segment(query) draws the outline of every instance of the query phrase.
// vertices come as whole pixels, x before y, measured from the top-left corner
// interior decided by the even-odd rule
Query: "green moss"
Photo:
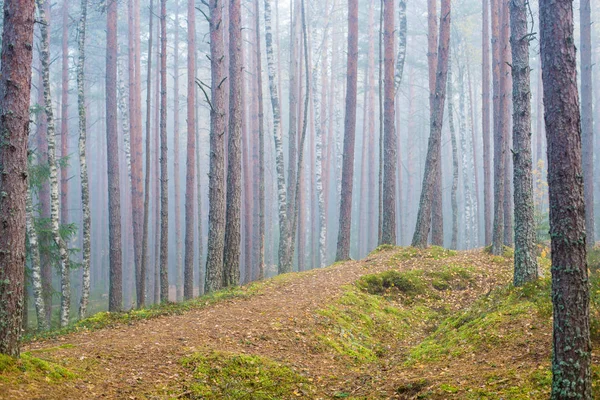
[[[373,254],[380,253],[380,252],[393,250],[397,248],[398,247],[393,245],[387,244],[384,244],[380,245],[371,252],[371,254]]]
[[[600,247],[594,247],[593,249],[589,249],[587,253],[587,256],[588,266],[591,271],[595,273],[599,270],[600,270]]]
[[[48,382],[56,381],[61,381],[65,379],[71,379],[76,376],[73,372],[56,363],[39,358],[33,357],[30,353],[26,352],[21,354],[21,358],[17,359],[4,355],[0,355],[0,372],[2,375],[1,380],[10,382],[14,381],[17,382],[25,376],[34,380],[44,380]]]
[[[457,251],[443,248],[444,247],[434,246],[430,246],[430,247],[424,250],[425,255],[423,255],[427,258],[432,258],[436,260],[437,260],[454,256],[458,255]]]
[[[181,362],[184,367],[193,371],[195,381],[188,389],[191,394],[190,398],[207,399],[266,399],[289,399],[300,395],[309,396],[314,391],[308,378],[288,366],[279,363],[267,358],[252,355],[217,352],[211,352],[207,354],[200,353],[184,358]]]
[[[478,300],[469,308],[444,319],[434,333],[417,346],[411,350],[407,364],[419,363],[436,361],[448,357],[458,357],[499,346],[507,345],[524,344],[529,340],[527,333],[520,329],[516,329],[518,320],[537,314],[542,320],[548,323],[552,308],[550,297],[550,282],[548,278],[517,288],[508,286],[495,290],[488,295]],[[530,330],[539,328],[531,325]]]
[[[412,295],[424,293],[425,289],[425,285],[422,279],[423,271],[414,271],[402,272],[392,270],[381,273],[363,276],[356,284],[362,290],[370,294],[381,295],[401,294]]]

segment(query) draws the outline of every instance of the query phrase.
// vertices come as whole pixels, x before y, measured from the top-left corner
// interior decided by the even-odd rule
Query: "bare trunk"
[[[581,124],[583,148],[583,155],[584,191],[586,210],[586,236],[588,247],[592,248],[595,244],[594,192],[594,132],[593,107],[592,60],[591,33],[591,11],[590,0],[581,0],[580,8],[581,44],[581,50],[580,54],[581,58]]]
[[[573,37],[573,16],[572,1],[568,0],[559,2],[542,0],[540,4],[540,36],[543,77],[546,132],[548,147],[548,174],[550,209],[550,228],[552,259],[553,341],[552,364],[553,377],[551,397],[556,400],[573,398],[592,399],[590,323],[589,318],[589,283],[586,253],[584,183],[582,179],[581,136],[580,116],[577,86],[576,53],[574,41],[564,39]]]
[[[260,13],[259,0],[255,0],[255,20],[256,50],[256,64],[258,107],[258,129],[259,151],[259,197],[258,201],[259,215],[258,263],[258,280],[264,279],[265,253],[265,164],[264,121],[263,98],[262,63],[260,25]]]
[[[194,279],[193,275],[194,269],[195,246],[194,227],[195,216],[194,215],[194,193],[196,179],[201,178],[195,174],[196,164],[196,90],[195,84],[196,74],[196,47],[195,4],[194,0],[187,0],[187,47],[188,51],[187,58],[187,152],[186,175],[185,210],[185,253],[183,287],[184,292],[183,295],[185,300],[191,299],[194,294]],[[197,196],[200,198],[201,194],[199,190]],[[199,240],[202,240],[199,235]]]
[[[456,135],[454,123],[454,101],[452,65],[452,54],[449,53],[447,85],[448,85],[447,93],[448,99],[448,104],[447,108],[449,125],[451,140],[453,167],[453,176],[451,192],[452,224],[451,249],[458,249],[458,208],[457,195],[459,175],[459,170],[458,153]]]
[[[426,247],[430,224],[429,223],[433,207],[435,187],[437,183],[437,171],[441,163],[441,137],[443,121],[443,115],[447,84],[447,77],[450,33],[451,7],[449,0],[442,0],[441,11],[442,15],[439,32],[439,45],[437,66],[436,70],[437,74],[434,93],[430,134],[421,195],[416,227],[412,242],[412,245],[416,247]]]
[[[489,7],[489,0],[483,0],[482,39],[482,128],[483,150],[484,193],[484,217],[485,245],[489,245],[492,241],[492,217],[493,213],[492,194],[491,162],[490,135],[490,60],[489,47],[490,41],[489,28],[489,16],[490,12]]]
[[[218,0],[211,0],[209,5],[210,17],[211,83],[211,99],[204,91],[206,99],[210,101],[211,113],[210,148],[209,199],[209,226],[205,283],[205,292],[213,292],[220,289],[223,283],[223,269],[225,222],[225,180],[224,147],[226,116],[225,104],[226,100],[226,88],[225,83],[226,75],[224,59],[225,55],[224,48],[223,3]]]
[[[346,104],[344,134],[343,164],[342,171],[342,193],[341,197],[338,242],[336,258],[337,261],[349,260],[350,256],[351,216],[353,184],[354,160],[354,151],[356,124],[357,69],[358,49],[358,0],[349,0],[348,5],[348,44]]]
[[[19,357],[20,351],[19,344],[21,335],[24,288],[26,202],[27,194],[27,143],[29,116],[34,15],[34,0],[25,1],[4,0],[4,14],[0,78],[0,90],[3,94],[0,100],[0,130],[3,144],[0,148],[0,184],[3,194],[0,198],[0,295],[0,341],[0,354]]]
[[[383,194],[383,208],[382,235],[381,244],[396,245],[396,162],[397,140],[395,128],[395,107],[394,56],[394,0],[384,0],[384,171]]]
[[[116,2],[109,2],[107,6],[107,46],[106,69],[106,111],[108,186],[109,208],[109,256],[110,268],[109,305],[109,311],[114,312],[122,311],[122,264],[121,231],[120,185],[119,168],[119,160],[117,114],[117,24],[118,6]]]
[[[82,264],[83,271],[82,284],[82,293],[80,303],[79,314],[80,320],[86,316],[90,292],[91,237],[91,214],[90,203],[89,182],[86,153],[87,131],[87,119],[84,76],[85,66],[85,47],[87,16],[87,0],[81,0],[81,13],[78,30],[78,44],[79,54],[77,66],[78,111],[79,117],[79,154],[83,224],[83,244],[82,253],[83,257]]]

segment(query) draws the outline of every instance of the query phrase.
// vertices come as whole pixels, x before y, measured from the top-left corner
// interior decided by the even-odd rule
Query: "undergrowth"
[[[309,397],[313,390],[311,380],[289,366],[284,365],[268,358],[254,355],[226,353],[214,351],[207,353],[197,353],[182,360],[182,365],[193,372],[194,381],[187,389],[186,398],[195,399],[229,399],[242,400],[246,399],[259,400],[288,399],[300,396]]]

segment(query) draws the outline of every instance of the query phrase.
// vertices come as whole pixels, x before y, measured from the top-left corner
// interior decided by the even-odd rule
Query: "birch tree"
[[[56,137],[54,116],[50,88],[50,65],[49,42],[49,28],[46,15],[48,10],[46,4],[46,0],[38,0],[38,8],[42,22],[41,27],[42,52],[41,54],[43,85],[45,104],[45,112],[47,120],[48,154],[48,159],[50,171],[51,211],[51,230],[53,240],[58,249],[60,258],[61,284],[61,293],[60,326],[63,327],[69,324],[70,302],[70,261],[66,244],[60,235],[59,200],[58,168],[56,154]]]
[[[83,257],[82,264],[83,269],[82,280],[82,293],[80,302],[79,313],[80,320],[86,316],[90,292],[91,237],[91,217],[90,202],[89,183],[86,152],[87,148],[87,123],[86,104],[84,76],[86,55],[85,51],[87,19],[87,0],[81,0],[80,7],[81,11],[78,27],[78,48],[77,77],[79,128],[79,154],[81,189],[81,194],[83,221],[83,242],[82,253]]]

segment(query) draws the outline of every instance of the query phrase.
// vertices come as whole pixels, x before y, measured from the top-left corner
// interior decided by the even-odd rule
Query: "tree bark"
[[[87,117],[84,74],[85,74],[85,47],[87,20],[87,0],[81,0],[80,10],[81,14],[79,21],[78,32],[78,46],[79,54],[77,66],[78,111],[79,117],[79,154],[81,189],[81,194],[83,221],[82,267],[83,271],[82,282],[82,293],[80,302],[79,315],[80,319],[85,318],[89,301],[90,291],[91,242],[91,215],[88,171],[86,154],[87,146]]]
[[[262,65],[260,22],[260,13],[259,0],[255,0],[255,21],[256,59],[257,92],[258,110],[258,130],[259,152],[259,193],[258,206],[259,210],[258,255],[258,280],[264,279],[265,255],[265,156],[264,119],[263,96]]]
[[[500,34],[500,28],[499,13],[501,6],[500,0],[492,0],[491,28],[492,36],[493,74],[493,108],[494,125],[493,129],[494,133],[494,212],[492,242],[492,253],[500,256],[503,252],[504,226],[504,211],[503,207],[504,199],[504,187],[505,181],[504,177],[505,145],[504,132],[501,119],[504,117],[501,114],[504,102],[501,93],[501,53],[499,40]]]
[[[581,0],[580,7],[580,18],[581,34],[580,38],[581,76],[581,122],[583,149],[584,194],[586,209],[586,235],[588,247],[592,248],[595,244],[594,189],[594,130],[593,109],[592,58],[591,35],[591,11],[590,0]]]
[[[447,88],[448,103],[447,108],[450,134],[451,138],[452,157],[453,165],[452,163],[453,176],[451,192],[452,224],[451,239],[451,249],[458,249],[458,206],[457,195],[459,175],[459,167],[457,143],[454,122],[454,110],[452,62],[452,55],[449,51],[448,60],[448,73],[447,80],[448,90]]]
[[[285,244],[280,243],[287,237],[287,218],[286,214],[287,198],[285,179],[285,173],[281,126],[281,115],[278,88],[277,86],[278,82],[275,66],[275,60],[273,46],[273,40],[271,16],[271,4],[270,0],[264,0],[265,12],[265,36],[269,82],[271,101],[273,116],[273,127],[275,148],[277,183],[280,239],[279,252],[279,263],[278,272],[281,273],[291,272],[287,265],[281,264],[282,256],[282,249],[285,249]]]
[[[34,0],[5,0],[3,7],[3,23],[0,84],[0,129],[2,140],[0,147],[0,185],[2,192],[0,199],[0,303],[0,318],[3,322],[0,326],[0,354],[19,357],[20,351],[19,345],[22,325],[22,312],[24,292],[26,200],[27,196],[27,138],[28,134],[33,40],[34,12]]]
[[[241,0],[230,0],[229,5],[229,111],[227,158],[228,162],[227,175],[226,220],[223,274],[223,287],[239,285],[240,275],[241,231],[242,154],[242,139],[241,135],[242,127],[242,87],[243,83],[242,74],[243,69],[241,25]]]
[[[68,53],[69,49],[68,42],[69,32],[68,28],[69,16],[68,14],[69,0],[64,0],[62,7],[62,54],[61,77],[62,78],[61,87],[61,159],[68,157],[69,136],[68,125],[69,93],[69,74]],[[68,192],[69,170],[68,165],[61,166],[61,186],[60,190],[61,212],[61,224],[65,225],[69,223],[69,199]]]
[[[537,257],[535,245],[536,235],[536,229],[534,217],[533,184],[531,147],[531,97],[529,55],[529,40],[527,23],[528,11],[527,0],[511,0],[510,6],[511,33],[513,92],[513,146],[515,227],[514,284],[518,286],[537,279],[538,275]]]
[[[354,160],[354,151],[356,124],[357,69],[358,51],[358,0],[348,0],[348,41],[347,74],[346,104],[344,128],[344,142],[342,176],[342,190],[340,208],[339,230],[336,260],[341,261],[348,260],[350,256],[351,218],[353,184]]]
[[[27,189],[26,208],[26,229],[29,246],[31,261],[31,266],[32,282],[37,321],[38,325],[38,330],[41,331],[48,329],[47,322],[45,316],[45,310],[46,306],[42,292],[41,269],[38,237],[37,232],[34,226],[33,207],[31,188]],[[23,320],[23,325],[25,329],[27,326],[25,317]],[[27,296],[26,293],[24,293],[25,300]],[[26,307],[26,301],[24,307],[24,311]]]
[[[553,377],[551,399],[592,399],[591,350],[589,319],[589,286],[586,250],[584,186],[581,158],[581,131],[579,103],[577,85],[576,51],[573,37],[573,12],[571,0],[552,1],[542,0],[540,4],[540,36],[543,77],[546,134],[548,146],[548,172],[552,261],[553,339],[552,365]]]
[[[492,243],[492,217],[493,213],[492,194],[492,179],[491,175],[490,122],[490,56],[489,52],[490,38],[489,31],[490,27],[489,17],[490,13],[489,6],[489,0],[483,0],[482,35],[482,128],[483,150],[484,193],[484,217],[485,245]]]
[[[395,71],[394,64],[394,31],[395,27],[394,16],[394,0],[384,0],[384,113],[384,171],[383,194],[383,210],[382,233],[381,244],[385,244],[396,245],[396,239],[396,163],[397,140],[395,128],[395,86],[394,75]]]
[[[224,57],[223,8],[223,3],[218,0],[211,0],[209,4],[210,19],[211,83],[211,98],[210,102],[211,112],[210,152],[209,193],[209,232],[208,236],[205,290],[207,292],[213,292],[220,289],[223,283],[223,268],[225,225],[225,182],[224,145],[226,117],[225,103],[226,99],[226,89],[225,82],[226,78]]]
[[[161,0],[161,4],[160,25],[161,29],[160,74],[161,78],[160,103],[160,180],[161,193],[160,198],[161,207],[160,218],[161,222],[160,259],[160,298],[161,302],[169,302],[169,280],[168,276],[169,266],[168,247],[169,238],[168,201],[169,197],[168,192],[168,156],[167,133],[167,76],[166,72],[167,66],[167,43],[166,20],[166,0]]]
[[[59,251],[60,259],[61,283],[61,299],[60,322],[61,327],[65,326],[69,323],[70,303],[70,260],[66,245],[60,235],[59,204],[58,165],[56,155],[56,139],[55,124],[50,89],[50,74],[49,37],[49,29],[46,17],[48,10],[45,0],[38,0],[38,6],[40,14],[40,18],[43,22],[41,26],[42,46],[42,52],[41,56],[46,120],[47,118],[48,154],[48,159],[50,171],[51,219],[51,227],[52,237]]]
[[[511,118],[512,98],[511,94],[512,80],[510,69],[510,65],[512,65],[510,39],[510,21],[508,0],[501,0],[502,10],[501,43],[502,41],[501,66],[502,81],[501,86],[502,94],[501,111],[502,115],[501,120],[501,126],[505,143],[504,159],[504,200],[503,204],[504,210],[504,246],[513,247],[514,243],[513,237],[514,233],[513,222],[512,169],[511,167],[512,161],[510,145],[511,137]]]
[[[121,236],[121,218],[120,195],[118,134],[117,121],[117,20],[118,10],[116,2],[108,2],[107,7],[107,45],[106,68],[106,109],[108,186],[109,204],[109,258],[110,262],[109,311],[114,312],[122,311],[122,259]]]
[[[196,175],[195,171],[196,167],[196,114],[196,89],[195,85],[196,73],[196,47],[195,4],[194,0],[187,0],[187,47],[188,51],[187,58],[187,151],[186,174],[185,211],[185,253],[183,287],[184,291],[183,295],[185,300],[191,299],[194,294],[194,279],[193,275],[194,269],[195,245],[194,224],[195,220],[194,209],[195,202],[194,195]],[[199,191],[197,196],[202,196]]]
[[[450,34],[451,6],[449,0],[442,0],[441,11],[441,20],[439,32],[439,44],[437,65],[436,72],[437,74],[433,102],[431,127],[422,188],[416,227],[412,242],[412,245],[416,247],[426,247],[430,226],[429,222],[433,206],[435,186],[437,183],[437,171],[441,162],[440,158],[441,154],[441,137],[443,121],[443,115],[447,84],[447,77]]]
[[[146,159],[145,165],[144,198],[143,233],[142,242],[141,272],[140,282],[144,287],[144,296],[138,300],[138,305],[140,300],[143,306],[145,303],[146,283],[149,260],[149,229],[150,205],[150,189],[151,161],[152,157],[151,150],[151,120],[152,78],[152,57],[153,33],[153,23],[154,7],[153,0],[150,0],[149,9],[149,33],[147,58],[146,95],[146,141],[145,145]]]
[[[173,144],[174,150],[174,189],[175,193],[174,197],[175,207],[175,254],[176,286],[176,300],[180,302],[183,298],[183,275],[182,250],[181,227],[181,204],[180,165],[179,124],[180,126],[179,117],[179,29],[179,1],[175,0],[174,37],[173,43],[174,49],[173,57],[174,61],[173,66],[174,70],[173,81],[173,95],[174,99],[173,120],[174,140]]]

